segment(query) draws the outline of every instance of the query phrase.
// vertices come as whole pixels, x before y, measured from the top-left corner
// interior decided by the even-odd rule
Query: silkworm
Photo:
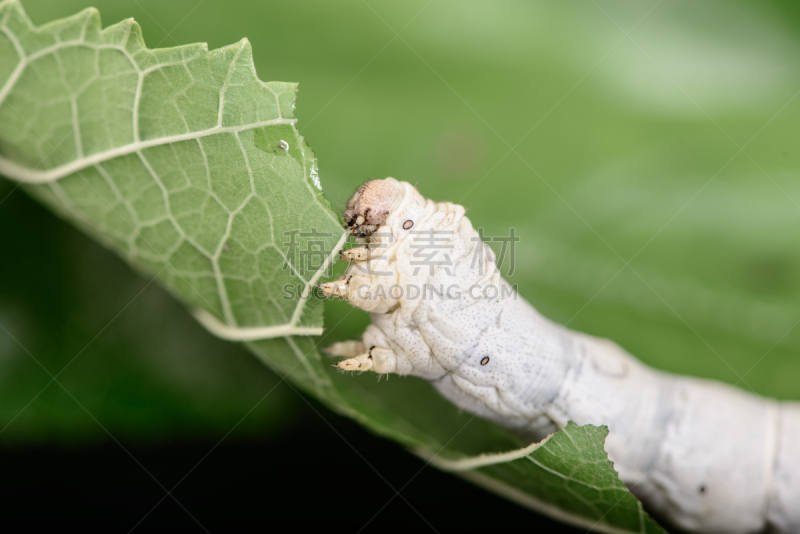
[[[351,262],[343,278],[319,286],[326,296],[337,296],[370,313],[371,322],[360,340],[337,343],[327,349],[333,355],[347,357],[337,364],[342,369],[417,376],[427,380],[444,396],[461,408],[497,423],[530,440],[538,440],[571,422],[606,426],[610,429],[605,447],[622,481],[654,512],[682,529],[699,532],[800,532],[800,404],[761,398],[718,382],[669,374],[646,366],[612,342],[571,331],[544,318],[503,279],[492,256],[460,206],[426,200],[412,185],[389,178],[364,183],[348,202],[344,216],[351,233],[359,238],[361,246],[342,252],[342,259]],[[417,239],[431,235],[448,260],[434,261],[419,250]]]

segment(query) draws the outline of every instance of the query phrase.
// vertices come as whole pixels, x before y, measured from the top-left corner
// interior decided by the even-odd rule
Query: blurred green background
[[[249,37],[261,79],[299,82],[297,125],[319,158],[322,186],[337,209],[364,180],[389,176],[415,183],[426,197],[465,204],[472,221],[489,235],[506,235],[512,226],[520,237],[511,281],[543,314],[570,327],[615,340],[639,358],[661,369],[722,380],[764,395],[800,400],[800,183],[796,177],[800,162],[800,8],[793,2],[691,1],[631,2],[324,1],[118,0],[25,0],[23,6],[37,25],[95,5],[107,25],[132,16],[142,25],[147,45],[158,48],[206,40],[211,49]],[[115,437],[136,442],[219,438],[239,422],[234,438],[262,437],[296,430],[299,421],[313,416],[298,396],[244,350],[211,337],[155,284],[2,181],[0,185],[0,325],[0,402],[0,441],[9,445],[108,441],[106,433],[57,385],[31,360],[11,337],[16,338],[54,373],[69,365],[58,378]],[[326,341],[359,337],[369,318],[356,310],[340,323],[347,304],[328,303]]]

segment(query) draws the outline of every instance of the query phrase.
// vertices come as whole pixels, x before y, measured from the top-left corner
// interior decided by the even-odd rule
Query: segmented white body
[[[376,372],[418,376],[428,380],[446,397],[460,407],[532,439],[540,439],[573,421],[579,424],[607,425],[610,431],[605,447],[621,478],[651,511],[685,529],[701,532],[756,532],[767,528],[780,533],[800,532],[800,403],[769,401],[717,382],[673,375],[648,368],[612,342],[574,332],[548,321],[509,287],[492,261],[483,272],[475,266],[475,247],[484,247],[461,206],[425,200],[410,184],[389,179],[381,182],[381,195],[390,187],[396,192],[382,221],[368,238],[369,252],[352,253],[345,258],[354,261],[343,280],[322,287],[329,294],[345,297],[355,306],[371,312],[372,322],[360,342],[340,343],[331,349],[339,355],[353,356],[374,346],[369,352],[341,363],[345,369],[368,368]],[[413,233],[431,229],[448,238],[451,266],[421,267],[414,262]],[[431,291],[426,297],[408,298],[412,288],[450,288],[450,298]],[[477,298],[475,287],[505,289],[505,297]],[[352,201],[355,217],[365,209],[356,202],[361,190]],[[362,216],[353,226],[366,222]],[[395,297],[387,290],[394,286]]]

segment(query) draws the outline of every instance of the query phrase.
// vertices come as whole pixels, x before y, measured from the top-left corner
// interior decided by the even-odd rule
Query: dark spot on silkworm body
[[[488,364],[490,359],[488,356],[485,356],[481,359],[480,363],[483,367],[484,366]]]
[[[705,494],[706,490],[706,486],[703,484],[699,486],[698,490],[700,494]]]
[[[403,224],[403,229],[407,230],[413,227],[414,223],[412,220],[406,220]]]

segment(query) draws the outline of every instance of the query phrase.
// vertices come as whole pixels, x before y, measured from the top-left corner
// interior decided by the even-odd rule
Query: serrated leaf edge
[[[141,70],[124,45],[104,47],[116,49],[127,55],[138,72],[139,82],[137,86],[133,118],[134,142],[72,161],[60,166],[45,170],[39,170],[22,165],[0,156],[0,174],[26,184],[53,184],[62,178],[117,157],[140,152],[146,148],[183,141],[194,140],[222,133],[237,133],[266,126],[282,124],[295,125],[298,119],[290,118],[280,118],[235,126],[222,126],[227,79],[219,93],[219,115],[216,126],[202,130],[141,141],[138,136],[138,100],[142,90],[141,81],[149,71],[166,66],[160,63]],[[262,327],[237,327],[221,321],[205,310],[197,309],[191,310],[194,317],[215,336],[232,341],[250,341],[295,335],[322,335],[322,327],[301,327],[297,326],[314,285],[334,259],[337,251],[342,247],[348,236],[344,231],[337,244],[321,266],[307,282],[291,318],[287,323]],[[72,16],[36,27],[32,23],[18,0],[1,0],[0,11],[5,11],[0,30],[11,42],[20,58],[19,62],[0,91],[0,104],[4,101],[29,64],[38,58],[64,48],[76,46],[76,41],[59,43],[39,50],[31,54],[27,54],[15,34],[5,26],[6,19],[15,12],[30,31],[41,31],[71,19],[83,20],[82,37],[91,24],[101,28],[99,12],[94,8],[88,8]],[[133,19],[127,19],[100,30],[102,34],[115,31],[120,27],[125,27],[127,35],[138,39],[142,49],[147,49],[138,26]],[[249,43],[245,37],[233,46],[237,48],[237,56]],[[202,52],[208,53],[207,44],[200,44]],[[91,46],[81,40],[81,46]],[[225,295],[221,294],[222,301],[226,300]],[[255,78],[264,85],[254,73]]]
[[[0,173],[9,178],[32,184],[50,183],[86,168],[114,158],[138,152],[151,147],[188,140],[193,140],[221,133],[234,133],[271,125],[287,124],[294,125],[298,120],[294,118],[280,118],[257,122],[239,126],[223,126],[223,113],[225,101],[225,93],[230,80],[226,79],[220,90],[219,99],[219,116],[216,126],[203,130],[145,140],[139,140],[139,127],[138,110],[144,77],[150,72],[168,66],[160,63],[144,69],[139,68],[138,63],[125,46],[115,46],[109,45],[102,48],[117,50],[127,56],[138,75],[138,81],[133,111],[133,122],[134,142],[72,161],[62,165],[45,170],[39,170],[22,165],[0,156]],[[8,30],[3,23],[0,30],[11,42],[20,58],[19,62],[0,91],[0,103],[2,103],[15,86],[25,69],[36,59],[63,49],[76,46],[76,42],[64,42],[27,54],[14,33]],[[18,0],[2,0],[0,4],[0,10],[5,9],[6,13],[3,22],[16,10],[30,31],[37,31]],[[83,36],[91,23],[100,26],[99,12],[94,8],[89,8],[72,16],[49,24],[59,23],[65,20],[85,18]],[[101,30],[101,34],[115,32],[121,26],[129,26],[128,35],[136,34],[143,50],[147,50],[140,31],[131,31],[138,28],[138,24],[132,19],[127,19]],[[238,47],[237,56],[249,43],[246,37],[231,46]],[[83,41],[79,41],[83,47],[98,48]],[[207,44],[201,44],[202,51],[208,53]],[[48,28],[48,23],[38,28],[39,31]],[[235,60],[230,64],[235,65]]]

